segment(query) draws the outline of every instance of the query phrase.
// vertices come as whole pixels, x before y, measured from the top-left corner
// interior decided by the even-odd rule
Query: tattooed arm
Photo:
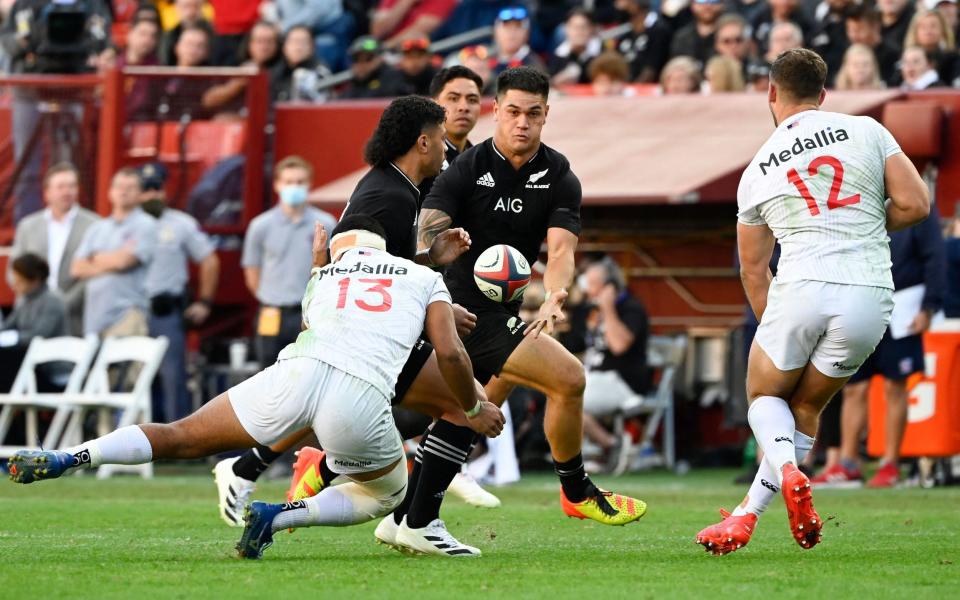
[[[419,219],[417,263],[433,266],[449,264],[455,261],[458,257],[469,249],[471,241],[469,235],[464,229],[460,228],[449,229],[453,218],[441,210],[433,209],[425,209],[421,211]]]

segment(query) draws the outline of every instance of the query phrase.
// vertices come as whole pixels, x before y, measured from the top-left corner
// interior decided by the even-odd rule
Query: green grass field
[[[499,510],[474,509],[451,497],[442,514],[453,534],[481,548],[485,556],[474,561],[405,556],[373,543],[374,523],[343,529],[314,528],[280,535],[261,561],[240,561],[232,550],[241,530],[226,528],[217,516],[212,479],[198,474],[165,475],[148,482],[128,477],[103,481],[82,477],[22,486],[0,482],[0,562],[3,566],[0,598],[304,598],[333,597],[406,598],[445,597],[658,598],[669,597],[792,598],[960,598],[960,489],[817,492],[819,514],[829,519],[822,544],[809,552],[799,548],[790,537],[781,501],[772,505],[747,549],[721,558],[708,555],[692,541],[698,529],[716,520],[718,506],[732,507],[743,491],[732,484],[730,471],[709,471],[680,476],[652,474],[598,482],[647,500],[650,510],[639,523],[618,529],[565,518],[558,508],[556,480],[546,475],[530,476],[518,485],[497,491],[505,505]],[[257,499],[281,498],[283,481],[263,484]]]

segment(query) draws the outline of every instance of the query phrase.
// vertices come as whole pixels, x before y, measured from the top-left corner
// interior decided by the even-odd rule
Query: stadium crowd
[[[956,0],[567,0],[523,3],[516,0],[233,0],[161,0],[138,3],[134,0],[75,0],[56,4],[86,15],[86,33],[74,35],[73,43],[86,52],[84,68],[89,70],[123,66],[256,66],[270,73],[272,100],[319,102],[334,98],[390,97],[410,93],[424,94],[434,72],[442,65],[463,64],[481,74],[489,94],[491,79],[508,66],[529,65],[548,71],[553,85],[577,93],[628,95],[639,93],[634,84],[653,84],[659,94],[765,90],[770,61],[786,48],[807,47],[819,53],[829,65],[828,85],[837,89],[960,87],[960,57],[955,46],[960,29]],[[57,27],[42,0],[0,1],[0,69],[11,72],[67,72],[65,61],[44,59],[64,49],[50,49]],[[158,98],[177,96],[177,105],[190,108],[192,116],[237,112],[242,102],[243,80],[195,85],[174,78],[157,94],[141,81],[129,92],[130,115],[149,115]],[[431,42],[493,25],[492,34],[475,37],[446,56],[431,53]],[[327,81],[333,73],[350,69],[349,81],[333,86]]]

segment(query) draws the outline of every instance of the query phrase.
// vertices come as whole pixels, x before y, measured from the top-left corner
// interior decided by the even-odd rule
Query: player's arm
[[[481,386],[475,385],[472,367],[469,357],[457,333],[452,308],[448,302],[436,301],[427,306],[425,329],[435,350],[438,366],[445,381],[457,399],[469,420],[472,429],[489,437],[496,437],[503,430],[504,418],[498,407],[487,401]]]
[[[420,265],[433,266],[450,264],[470,248],[471,242],[469,234],[462,228],[451,228],[452,217],[440,209],[425,209],[420,212],[417,241],[419,246],[415,261]]]
[[[887,225],[887,231],[895,231],[907,228],[926,219],[930,211],[930,207],[928,187],[922,179],[914,165],[904,153],[900,152],[886,158],[884,176],[887,196],[890,198],[886,205]]]
[[[746,295],[754,313],[759,322],[766,308],[768,289],[773,278],[769,266],[776,240],[770,228],[766,224],[752,225],[738,222],[737,227],[738,250],[740,259],[740,274]]]
[[[579,237],[567,229],[560,227],[550,227],[547,233],[547,263],[543,278],[543,282],[546,294],[544,303],[540,307],[537,317],[525,330],[525,335],[532,333],[536,338],[542,330],[549,334],[553,333],[556,322],[562,322],[566,319],[561,310],[568,294],[566,288],[573,279],[575,271],[575,253]]]

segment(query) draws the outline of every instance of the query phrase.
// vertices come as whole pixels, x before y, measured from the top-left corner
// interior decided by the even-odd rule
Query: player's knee
[[[389,473],[364,484],[371,496],[376,500],[377,506],[375,517],[385,516],[397,508],[404,499],[407,489],[407,482],[408,478],[405,461],[400,460]]]
[[[582,405],[582,398],[585,387],[585,371],[579,363],[575,366],[571,366],[561,369],[556,380],[557,391],[560,396],[567,398],[579,398]]]

